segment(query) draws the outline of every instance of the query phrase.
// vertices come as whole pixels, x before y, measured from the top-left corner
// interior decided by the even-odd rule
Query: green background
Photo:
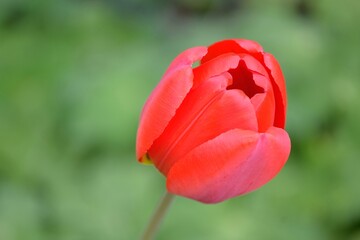
[[[214,0],[100,1],[0,0],[0,240],[44,239],[79,240],[138,239],[165,189],[163,176],[152,167],[139,165],[134,156],[135,139],[139,113],[152,88],[156,85],[172,59],[183,50],[193,46],[206,45],[225,38],[246,38],[256,40],[279,60],[286,76],[289,102],[287,128],[292,140],[292,150],[290,158],[284,169],[274,180],[255,192],[214,205],[207,205],[179,197],[175,200],[162,226],[157,239],[222,240],[232,239],[247,240],[360,239],[360,97],[358,93],[360,85],[360,0],[335,1],[327,0],[226,1]]]

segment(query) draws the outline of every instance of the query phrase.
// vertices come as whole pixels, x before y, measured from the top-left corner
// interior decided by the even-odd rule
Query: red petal
[[[255,112],[249,99],[242,91],[236,90],[230,90],[226,91],[227,84],[224,83],[226,79],[223,75],[207,80],[197,88],[191,91],[162,135],[159,139],[155,141],[149,153],[154,162],[155,166],[166,175],[166,174],[173,164],[194,148],[207,141],[231,129],[238,128],[257,131],[257,122]]]
[[[197,48],[192,48],[179,55],[171,64],[169,68],[160,82],[151,94],[146,103],[141,114],[139,126],[137,134],[136,153],[139,162],[151,146],[154,140],[158,138],[164,130],[189,91],[193,85],[193,75],[191,66],[193,62],[200,60],[205,55],[207,51],[205,47],[195,47]]]
[[[248,188],[243,192],[246,193],[255,190],[268,182],[276,176],[285,164],[289,157],[291,148],[291,144],[290,139],[288,133],[284,129],[275,127],[271,127],[266,133],[261,134],[257,148],[248,160],[251,164],[250,168],[253,170],[253,174],[248,178],[253,180],[252,181]]]
[[[208,52],[203,58],[200,63],[204,63],[223,54],[230,53],[248,53],[253,54],[257,56],[257,53],[262,52],[263,50],[261,46],[257,43],[253,41],[249,40],[241,39],[228,39],[230,40],[225,40],[217,42],[208,47]]]
[[[197,200],[206,203],[216,203],[237,195],[242,189],[247,187],[249,183],[242,181],[242,175],[247,173],[243,171],[242,167],[256,147],[259,136],[257,132],[234,129],[224,133],[196,148],[179,161],[172,167],[167,176],[167,188],[169,192]]]
[[[267,67],[269,72],[270,77],[272,81],[274,92],[276,104],[276,113],[274,122],[274,126],[282,128],[284,128],[286,119],[287,97],[286,91],[285,80],[279,64],[275,58],[270,54],[268,53],[264,53],[264,63]]]
[[[247,52],[252,53],[256,53],[263,52],[263,50],[262,46],[258,43],[254,41],[245,39],[234,39],[234,40],[239,46],[247,51]]]
[[[257,117],[258,123],[258,132],[265,132],[269,127],[273,126],[275,115],[275,102],[273,90],[271,84],[268,79],[262,75],[257,73],[253,73],[253,78],[255,82],[258,86],[262,86],[264,90],[264,93],[259,93],[255,95],[251,98],[251,102],[255,109]]]
[[[215,43],[208,47],[208,53],[202,58],[201,63],[203,64],[223,54],[232,53],[238,53],[245,52],[235,41],[231,40],[224,40]]]
[[[239,56],[235,54],[230,53],[228,54],[224,54],[217,57],[203,64],[202,64],[193,70],[194,72],[194,87],[195,87],[210,78],[221,74],[228,71],[229,69],[233,69],[237,67],[239,63],[240,58]]]
[[[257,59],[253,56],[248,54],[239,54],[240,58],[244,61],[248,69],[254,72],[260,73],[261,74],[266,77],[268,77],[269,76],[267,71],[263,64]],[[259,86],[261,86],[260,84]]]
[[[190,66],[196,62],[202,59],[202,58],[207,52],[207,48],[205,47],[195,47],[188,49],[179,54],[171,63],[168,68],[163,77],[164,79],[165,77],[165,76],[173,71],[177,70],[182,67],[186,66]]]
[[[255,132],[239,130],[235,129],[225,133],[201,145],[193,150],[171,168],[167,177],[167,187],[169,192],[194,199],[206,203],[217,203],[233,197],[247,193],[261,186],[271,180],[280,170],[288,158],[290,151],[290,141],[286,132],[283,129],[271,127],[267,133],[259,134]]]
[[[242,78],[245,73],[241,72],[241,68],[237,67],[239,68],[230,71],[234,78],[234,86],[240,86],[240,89],[242,89],[251,97],[251,101],[255,108],[258,121],[259,132],[265,132],[268,128],[274,124],[275,112],[275,102],[273,90],[270,78],[264,65],[251,55],[247,54],[239,54],[241,61],[245,62],[246,68],[251,74],[252,79],[257,86],[262,88],[264,92],[255,94],[256,95],[251,94],[251,88],[246,91],[248,87],[252,87],[248,83],[243,80],[246,80]],[[242,81],[242,84],[248,84],[241,87],[241,83],[235,81]]]

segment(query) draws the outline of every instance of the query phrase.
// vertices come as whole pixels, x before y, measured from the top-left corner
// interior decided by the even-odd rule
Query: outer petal
[[[247,52],[255,54],[254,53],[264,52],[262,46],[258,43],[252,40],[244,39],[234,39],[234,40],[239,46],[247,51]]]
[[[207,141],[231,129],[238,128],[256,131],[257,127],[256,115],[252,105],[248,97],[241,90],[226,90],[225,80],[224,76],[217,76],[201,84],[198,88],[191,91],[178,110],[175,116],[171,121],[160,138],[155,141],[149,152],[150,156],[153,160],[156,167],[162,172],[166,174],[173,164],[194,148]]]
[[[285,164],[290,154],[291,146],[290,139],[288,133],[284,129],[275,127],[271,127],[266,133],[262,133],[257,147],[249,159],[249,164],[254,166],[249,166],[254,172],[251,177],[252,181],[248,188],[243,192],[246,193],[255,190],[268,182],[275,177]],[[259,162],[258,166],[256,162]]]
[[[217,42],[208,47],[208,52],[200,62],[204,63],[223,54],[230,53],[246,53],[258,55],[256,54],[259,53],[263,51],[262,47],[256,42],[250,40],[242,39],[227,39],[229,40],[225,40]]]
[[[261,186],[273,178],[280,170],[288,158],[290,150],[290,141],[288,135],[284,130],[277,128],[270,128],[267,133],[260,134],[252,131],[234,130],[229,131],[207,142],[196,148],[173,166],[169,172],[167,177],[167,187],[169,192],[194,199],[206,203],[217,203],[236,196],[247,193]]]
[[[184,51],[177,56],[171,63],[165,73],[163,77],[164,78],[173,71],[175,71],[179,68],[186,66],[190,66],[196,62],[202,59],[203,56],[206,55],[207,51],[207,47],[198,46],[200,47],[196,47],[190,48]]]
[[[287,97],[286,91],[285,80],[279,64],[275,58],[270,54],[268,53],[264,53],[264,63],[268,69],[270,77],[272,81],[275,96],[276,106],[276,113],[275,117],[274,126],[282,128],[284,128],[286,119]]]
[[[151,146],[154,140],[158,138],[164,130],[189,91],[193,85],[193,75],[191,66],[193,62],[200,60],[205,55],[207,51],[205,47],[195,47],[187,50],[178,56],[171,64],[169,68],[160,82],[151,94],[146,103],[141,114],[139,126],[137,134],[136,153],[139,162],[143,157]]]
[[[167,176],[167,188],[169,192],[194,199],[206,203],[214,203],[219,202],[236,195],[243,189],[248,187],[249,183],[242,180],[242,175],[246,173],[246,169],[241,168],[255,149],[260,135],[257,132],[234,129],[224,133],[196,148],[188,154],[181,160],[172,167]]]

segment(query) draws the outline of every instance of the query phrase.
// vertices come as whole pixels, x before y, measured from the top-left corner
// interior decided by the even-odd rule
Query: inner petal
[[[232,76],[233,80],[233,82],[229,87],[228,85],[227,89],[239,89],[243,91],[250,99],[256,94],[260,93],[264,93],[264,89],[256,84],[254,80],[252,71],[249,70],[246,65],[244,60],[240,60],[238,67],[234,69],[230,69],[229,72]]]

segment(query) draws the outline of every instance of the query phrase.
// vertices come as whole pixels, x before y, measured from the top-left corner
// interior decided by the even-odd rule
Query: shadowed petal
[[[171,64],[168,70],[160,82],[151,94],[146,103],[141,114],[139,126],[137,134],[136,152],[137,158],[140,162],[154,141],[159,137],[166,127],[178,108],[193,85],[193,74],[191,66],[193,62],[200,60],[206,53],[206,48],[202,47],[196,47],[188,50],[178,56]]]
[[[248,69],[254,72],[260,73],[261,74],[266,77],[268,77],[269,76],[267,71],[265,67],[263,65],[258,59],[251,55],[247,54],[238,54],[240,57],[245,63]]]
[[[270,54],[268,53],[264,53],[264,63],[267,67],[269,72],[270,78],[272,81],[274,92],[276,104],[276,113],[275,117],[274,126],[282,128],[284,128],[286,119],[286,115],[287,101],[286,91],[285,80],[279,64],[275,58]]]
[[[255,109],[258,121],[258,132],[264,132],[271,126],[273,126],[275,115],[275,102],[274,95],[271,83],[269,82],[267,78],[260,74],[253,72],[253,78],[257,85],[262,86],[264,90],[264,93],[259,93],[255,95],[251,98],[251,102]]]
[[[251,99],[251,101],[255,108],[258,121],[258,132],[265,132],[268,128],[274,124],[275,108],[275,102],[272,84],[266,69],[262,63],[252,56],[247,54],[238,54],[241,59],[238,67],[229,71],[233,77],[233,84],[229,87],[230,89],[235,88],[243,90]]]
[[[167,176],[167,187],[169,192],[194,199],[206,203],[217,203],[236,196],[247,193],[261,186],[273,178],[280,170],[285,163],[289,155],[290,149],[290,141],[288,135],[283,129],[275,128],[270,128],[268,132],[260,134],[256,132],[235,129],[227,132],[201,145],[190,152],[181,160],[176,163],[170,170]]]

